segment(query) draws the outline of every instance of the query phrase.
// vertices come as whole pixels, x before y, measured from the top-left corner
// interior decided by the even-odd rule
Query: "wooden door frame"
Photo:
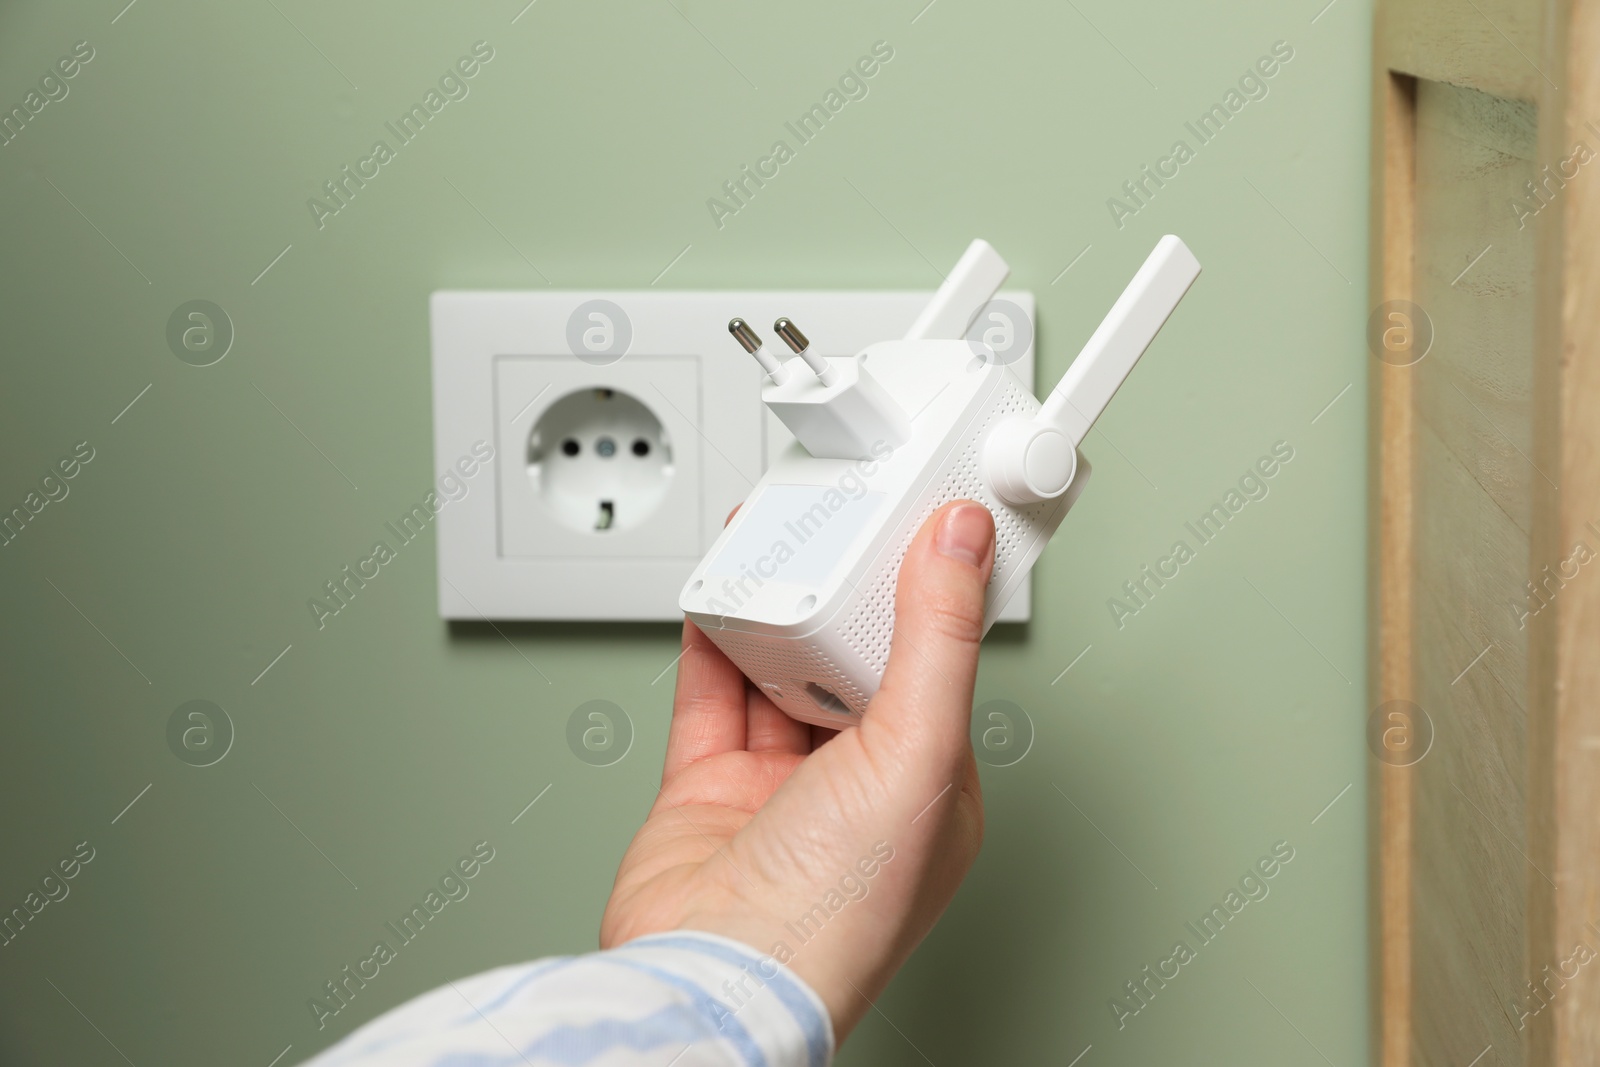
[[[1413,297],[1417,81],[1440,81],[1538,105],[1538,160],[1562,160],[1580,139],[1600,154],[1600,0],[1378,0],[1374,23],[1369,307]],[[1529,623],[1527,840],[1532,862],[1555,873],[1556,890],[1530,876],[1526,969],[1532,974],[1582,941],[1600,949],[1600,872],[1600,581],[1556,599]],[[1534,463],[1556,475],[1559,491],[1536,482],[1530,536],[1529,576],[1582,541],[1600,547],[1590,521],[1600,528],[1600,165],[1598,161],[1535,217],[1535,311],[1533,354]],[[1415,677],[1413,589],[1416,552],[1413,501],[1415,411],[1410,369],[1372,359],[1369,372],[1369,552],[1368,707],[1414,696]],[[1383,1067],[1408,1067],[1412,1062],[1412,775],[1410,769],[1373,761],[1369,778],[1369,854],[1372,1062]],[[1600,977],[1586,971],[1566,994],[1530,1021],[1519,1061],[1532,1065],[1600,1064]]]

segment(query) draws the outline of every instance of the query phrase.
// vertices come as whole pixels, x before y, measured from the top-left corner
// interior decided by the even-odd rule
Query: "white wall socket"
[[[793,439],[760,400],[761,370],[727,333],[728,319],[742,316],[780,352],[770,324],[783,315],[796,321],[823,355],[851,355],[874,343],[902,337],[932,296],[931,292],[439,291],[431,299],[435,467],[445,473],[480,440],[494,444],[492,491],[473,490],[438,513],[439,611],[447,619],[613,620],[677,621],[680,588],[719,534],[727,514],[749,494],[773,457]],[[981,313],[968,336],[983,339],[1032,389],[1034,366],[1033,294],[1006,291]],[[1011,600],[999,621],[1027,621],[1031,606],[1026,588]]]

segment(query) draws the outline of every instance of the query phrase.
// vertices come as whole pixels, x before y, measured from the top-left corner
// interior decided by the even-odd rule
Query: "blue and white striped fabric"
[[[831,1021],[821,1001],[807,985],[780,964],[737,941],[705,933],[686,931],[642,937],[610,951],[504,967],[444,985],[376,1018],[302,1067],[545,1067],[828,1067],[835,1049]]]

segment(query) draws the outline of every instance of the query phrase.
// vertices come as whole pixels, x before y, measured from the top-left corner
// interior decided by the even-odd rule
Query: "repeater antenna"
[[[960,340],[976,317],[995,295],[1009,275],[1009,266],[987,241],[974,239],[905,336],[905,340]]]
[[[1200,263],[1180,238],[1166,234],[1159,242],[1062,378],[1034,418],[1012,418],[996,427],[985,448],[984,463],[990,482],[1007,503],[1020,506],[1060,496],[1073,481],[1080,444],[1200,273]]]

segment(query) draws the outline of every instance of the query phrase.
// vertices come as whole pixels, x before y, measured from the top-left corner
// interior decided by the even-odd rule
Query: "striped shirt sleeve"
[[[817,995],[785,966],[739,942],[703,932],[681,931],[640,938],[608,951],[508,966],[448,983],[378,1017],[302,1066],[314,1067],[545,1067],[828,1067],[835,1047],[830,1017]]]

